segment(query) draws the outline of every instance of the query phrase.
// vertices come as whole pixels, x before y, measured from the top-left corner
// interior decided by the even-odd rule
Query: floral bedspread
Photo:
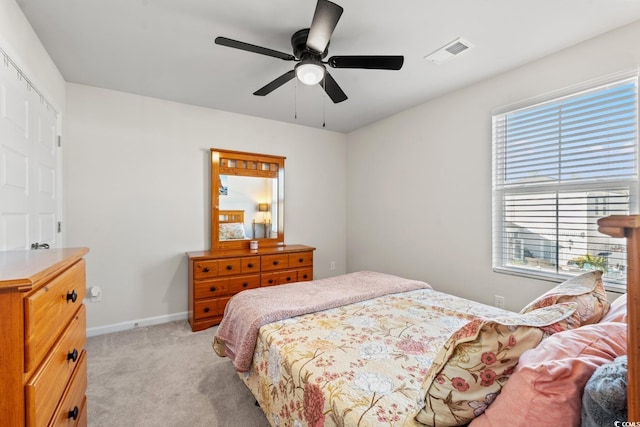
[[[312,281],[286,284],[273,287],[262,287],[241,292],[235,295],[226,306],[223,319],[218,328],[213,340],[213,350],[220,356],[230,358],[238,372],[245,372],[250,369],[260,327],[269,323],[367,300],[385,295],[410,291],[418,289],[432,289],[427,283],[378,272],[361,271]]]
[[[250,372],[239,374],[256,398],[272,426],[414,426],[421,425],[413,419],[424,404],[424,396],[420,390],[425,376],[434,358],[451,334],[478,316],[505,316],[513,313],[428,289],[388,295],[340,307],[275,322],[261,327]]]

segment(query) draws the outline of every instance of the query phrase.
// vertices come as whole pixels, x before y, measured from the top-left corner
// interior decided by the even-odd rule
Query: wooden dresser
[[[83,302],[86,290],[85,262],[83,258],[89,249],[83,248],[0,252],[0,425],[14,427],[87,426],[86,404],[87,370],[85,346],[86,336],[86,311]]]
[[[193,331],[199,331],[220,323],[227,303],[231,297],[242,290],[260,287],[313,280],[313,252],[315,248],[302,245],[285,245],[281,246],[261,248],[257,250],[242,249],[196,252],[188,252],[189,266],[189,321]]]

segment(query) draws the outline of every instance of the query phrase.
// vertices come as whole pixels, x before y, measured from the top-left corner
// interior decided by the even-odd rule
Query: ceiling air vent
[[[474,45],[467,41],[461,38],[455,40],[440,48],[426,56],[425,55],[425,59],[436,64],[442,64],[450,60],[456,56],[469,49],[474,47]]]

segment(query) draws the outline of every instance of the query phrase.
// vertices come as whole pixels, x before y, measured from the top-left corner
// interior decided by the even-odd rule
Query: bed
[[[635,378],[637,366],[637,293],[640,280],[637,269],[640,217],[618,216],[600,220],[600,230],[616,237],[627,236],[629,260],[627,301],[620,298],[610,305],[598,271],[585,273],[560,285],[528,304],[519,314],[435,291],[427,283],[374,272],[358,272],[332,278],[241,292],[230,301],[212,342],[217,355],[228,357],[273,426],[448,426],[461,425],[482,426],[580,425],[581,390],[596,368],[623,354],[629,353],[629,378]],[[638,419],[637,384],[629,383],[629,420]]]
[[[218,222],[219,224],[219,240],[240,240],[247,239],[244,223],[244,210],[220,210]]]

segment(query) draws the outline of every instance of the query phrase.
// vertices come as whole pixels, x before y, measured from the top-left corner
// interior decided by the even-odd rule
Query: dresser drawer
[[[289,254],[279,254],[277,255],[268,255],[262,256],[261,265],[261,270],[264,271],[276,270],[286,268],[289,266]]]
[[[196,320],[209,317],[222,316],[224,309],[224,304],[220,302],[220,298],[214,298],[212,299],[208,299],[196,301],[194,303],[194,311],[193,315]]]
[[[227,259],[222,259],[218,261],[218,276],[226,276],[233,275],[241,273],[242,262],[242,258],[231,258]]]
[[[273,272],[271,273],[262,273],[261,276],[261,287],[274,286],[279,284],[278,281],[278,274],[277,272]]]
[[[262,274],[261,282],[261,286],[271,286],[280,285],[297,282],[297,270],[285,270],[287,271],[282,271],[267,273]]]
[[[64,427],[81,426],[83,427],[87,425],[86,406],[86,400],[85,391],[87,387],[87,371],[86,352],[83,351],[77,367],[60,405],[51,421],[50,427]]]
[[[194,285],[194,299],[214,298],[230,294],[234,294],[246,289],[256,288],[260,286],[260,274],[255,274],[253,275],[242,275],[209,280],[197,282]]]
[[[26,385],[25,391],[28,425],[45,426],[48,422],[62,396],[65,389],[72,375],[79,365],[86,339],[86,306],[82,305],[62,336],[48,356]]]
[[[245,274],[249,273],[260,272],[260,257],[248,257],[241,259],[241,272]]]
[[[285,284],[297,282],[298,280],[297,276],[298,272],[297,270],[288,270],[286,271],[278,272],[278,279],[280,284]]]
[[[82,259],[31,295],[25,298],[25,372],[30,372],[37,366],[60,335],[62,330],[66,326],[82,304],[86,292],[85,285],[85,261]]]
[[[218,261],[214,260],[207,260],[203,261],[193,261],[193,275],[195,280],[204,279],[218,276]]]
[[[289,267],[293,268],[307,266],[313,266],[313,251],[308,252],[304,252],[289,254],[289,259],[288,263]]]
[[[297,279],[300,282],[305,281],[309,281],[313,280],[313,269],[312,267],[310,268],[303,268],[298,270]]]
[[[229,290],[231,294],[235,294],[241,291],[248,289],[256,288],[260,286],[260,274],[255,274],[253,275],[245,275],[229,278]]]
[[[194,298],[196,299],[211,298],[221,296],[227,294],[229,291],[229,278],[222,278],[220,279],[215,279],[195,282],[194,287]]]

